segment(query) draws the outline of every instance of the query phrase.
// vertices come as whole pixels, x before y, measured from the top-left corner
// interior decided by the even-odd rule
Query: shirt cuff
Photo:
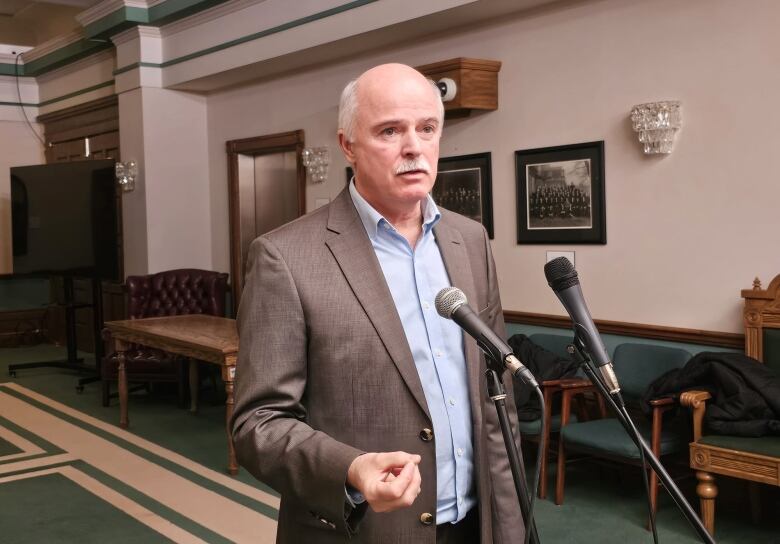
[[[345,495],[347,503],[354,509],[358,505],[364,503],[366,500],[363,494],[358,491],[350,486],[345,484]]]

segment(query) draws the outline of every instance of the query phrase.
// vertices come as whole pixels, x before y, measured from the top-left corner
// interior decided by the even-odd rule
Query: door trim
[[[297,130],[288,132],[262,136],[226,141],[226,148],[228,159],[229,217],[230,235],[231,286],[233,299],[232,310],[234,317],[237,310],[243,286],[243,272],[241,260],[240,215],[238,160],[240,155],[256,156],[291,151],[296,153],[298,196],[298,216],[305,214],[306,200],[305,190],[306,172],[301,160],[301,154],[304,147],[304,130]]]

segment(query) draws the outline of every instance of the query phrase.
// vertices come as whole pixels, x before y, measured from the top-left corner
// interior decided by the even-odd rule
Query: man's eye
[[[422,130],[423,132],[431,134],[435,132],[435,127],[431,125],[425,125]]]
[[[382,130],[383,135],[387,136],[391,136],[395,134],[396,134],[396,129],[391,127],[390,128],[386,128]]]

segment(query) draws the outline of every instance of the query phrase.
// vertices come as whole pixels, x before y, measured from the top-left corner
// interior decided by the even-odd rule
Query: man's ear
[[[338,139],[340,147],[345,156],[347,160],[350,164],[355,164],[355,159],[353,147],[353,142],[350,142],[346,137],[343,130],[338,130]]]

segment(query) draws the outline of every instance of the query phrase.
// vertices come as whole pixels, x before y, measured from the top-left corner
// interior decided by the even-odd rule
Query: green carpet
[[[101,543],[126,544],[142,542],[151,544],[169,542],[166,538],[90,493],[62,475],[54,474],[8,482],[0,485],[0,504],[4,505],[0,511],[0,524],[3,528],[2,543],[7,544],[26,544],[78,542],[80,544]]]
[[[15,454],[23,451],[17,447],[9,442],[8,442],[0,438],[0,457]]]
[[[620,469],[582,460],[567,468],[565,505],[558,507],[549,499],[537,501],[535,516],[541,543],[652,543],[652,534],[645,530],[646,506],[639,470],[631,468]],[[157,542],[165,538],[142,525],[118,511],[111,513],[112,507],[74,490],[74,486],[62,478],[46,477],[52,489],[38,481],[18,481],[0,485],[0,504],[7,504],[12,496],[31,502],[18,505],[18,512],[33,508],[34,501],[56,503],[62,500],[48,501],[47,494],[60,493],[64,496],[72,495],[75,499],[65,509],[47,506],[43,520],[60,520],[40,523],[32,531],[29,520],[18,519],[0,508],[1,542],[91,542],[94,515],[107,516],[118,524],[127,524],[130,540],[116,540],[114,531],[103,542]],[[203,391],[200,411],[194,415],[177,407],[175,394],[134,394],[130,401],[130,431],[216,471],[225,471],[226,459],[223,394]],[[16,383],[112,425],[118,423],[119,411],[116,399],[108,409],[100,405],[100,383],[88,384],[82,394],[75,392],[77,374],[55,369],[39,369],[20,371],[16,378],[7,378],[7,364],[62,357],[65,350],[51,346],[39,346],[0,350],[0,380]],[[780,544],[780,499],[776,488],[764,486],[764,516],[760,523],[751,523],[747,488],[744,482],[719,478],[720,491],[716,514],[716,538],[719,543]],[[668,495],[662,489],[658,517],[659,541],[664,544],[697,543],[699,539]],[[697,512],[694,478],[690,477],[678,483]],[[242,469],[236,480],[268,490]],[[554,490],[555,475],[552,467],[548,489]],[[244,498],[242,504],[258,509],[258,505]],[[26,534],[35,534],[36,539],[18,540]],[[263,513],[274,518],[274,511]],[[109,510],[98,515],[96,509]],[[241,496],[230,500],[242,501]]]

